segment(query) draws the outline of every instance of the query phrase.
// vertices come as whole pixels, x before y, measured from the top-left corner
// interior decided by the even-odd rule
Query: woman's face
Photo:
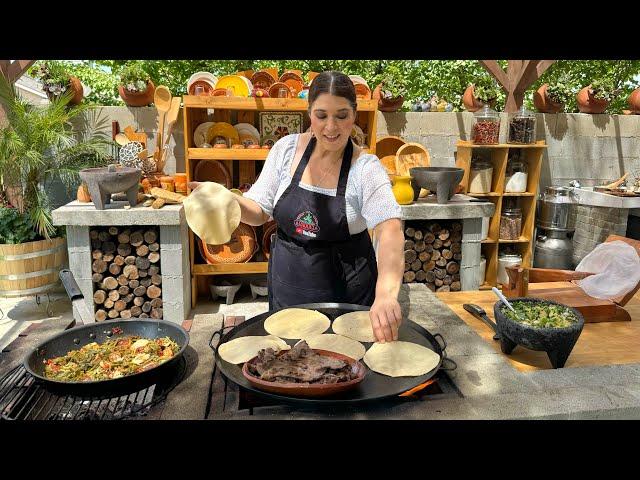
[[[349,138],[355,122],[355,113],[349,101],[343,97],[331,95],[332,94],[324,93],[317,97],[311,107],[310,117],[311,123],[311,129],[320,145],[325,149],[331,151],[339,151],[345,147]]]

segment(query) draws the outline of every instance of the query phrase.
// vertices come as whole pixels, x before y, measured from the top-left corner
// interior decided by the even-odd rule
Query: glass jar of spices
[[[491,161],[480,159],[476,159],[472,161],[471,165],[469,181],[469,186],[468,193],[477,193],[479,194],[491,192],[493,173],[493,165]]]
[[[508,133],[508,143],[517,144],[531,144],[535,143],[536,133],[536,118],[533,112],[526,110],[523,105],[518,111],[510,115]]]
[[[483,108],[474,114],[474,124],[472,128],[472,140],[474,144],[499,144],[500,118],[499,113],[492,109],[487,105],[485,104]]]
[[[527,172],[527,164],[523,161],[517,158],[509,160],[506,168],[505,183],[505,187],[504,191],[510,193],[521,193],[526,192],[527,188],[528,173]]]
[[[521,208],[513,207],[511,208],[505,208],[501,214],[499,232],[499,238],[502,240],[516,240],[520,238],[522,227],[522,213]]]

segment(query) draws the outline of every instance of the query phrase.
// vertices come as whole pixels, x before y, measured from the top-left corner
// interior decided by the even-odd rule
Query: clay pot
[[[83,182],[78,188],[77,193],[77,199],[79,202],[86,203],[91,202],[91,197],[88,188],[87,184]]]
[[[141,92],[131,92],[125,89],[123,85],[119,85],[118,89],[120,96],[127,105],[133,107],[140,107],[150,105],[154,100],[155,86],[152,81],[148,81],[147,89]]]
[[[83,98],[84,94],[84,90],[82,84],[78,78],[74,76],[70,76],[69,81],[69,89],[73,92],[73,96],[67,105],[76,105],[80,104]],[[55,96],[51,92],[46,91],[47,96],[51,101]]]
[[[596,99],[591,92],[591,84],[579,91],[576,97],[579,110],[581,113],[598,114],[604,113],[609,104],[607,100]]]
[[[404,96],[397,97],[390,99],[386,99],[382,97],[381,90],[381,85],[379,84],[374,90],[372,94],[372,98],[378,100],[378,110],[385,112],[396,112],[401,108],[404,101]]]
[[[478,100],[475,96],[474,89],[474,85],[469,85],[465,91],[462,98],[465,109],[470,112],[475,112],[479,110],[484,106],[484,102]],[[490,108],[494,108],[496,103],[496,99],[492,99],[489,103]]]
[[[564,110],[564,104],[552,101],[547,94],[548,84],[543,84],[533,95],[534,104],[539,113],[558,113]]]
[[[629,96],[627,101],[630,108],[633,113],[640,114],[640,88],[636,88]]]

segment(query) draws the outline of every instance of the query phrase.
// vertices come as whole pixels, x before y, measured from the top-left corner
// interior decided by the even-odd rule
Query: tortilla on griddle
[[[363,344],[355,340],[341,335],[333,334],[320,334],[307,337],[306,341],[310,348],[324,350],[339,353],[347,356],[356,360],[360,360],[364,355],[366,350]]]
[[[309,336],[323,333],[328,329],[331,324],[330,318],[318,311],[298,308],[288,308],[279,311],[268,317],[264,323],[264,328],[269,334],[288,339],[305,339]]]
[[[278,337],[273,335],[267,335],[265,336],[250,336],[240,337],[226,342],[219,346],[218,351],[219,356],[224,360],[230,363],[237,364],[244,363],[257,356],[260,350],[270,348],[277,352],[284,350],[288,350],[291,348],[285,341]]]
[[[419,376],[429,372],[439,364],[440,360],[440,356],[428,348],[418,344],[402,341],[394,341],[385,343],[374,343],[364,355],[364,361],[371,370],[378,373],[392,377]]]
[[[368,311],[357,311],[344,314],[336,318],[333,323],[332,326],[334,333],[348,337],[361,342],[375,342],[376,340]]]

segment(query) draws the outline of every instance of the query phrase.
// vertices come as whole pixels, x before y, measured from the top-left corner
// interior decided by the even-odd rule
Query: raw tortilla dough
[[[392,377],[415,376],[422,375],[430,371],[437,366],[440,360],[440,356],[428,348],[414,343],[402,341],[395,341],[384,343],[376,343],[368,350],[364,356],[364,361],[370,369],[378,373]]]
[[[247,336],[234,339],[221,345],[218,349],[218,353],[221,358],[229,363],[238,364],[243,363],[255,357],[261,349],[271,348],[278,352],[282,350],[289,350],[291,347],[282,339],[272,335],[264,336]]]
[[[213,182],[204,182],[193,191],[183,202],[187,223],[194,233],[209,245],[221,245],[230,241],[232,233],[239,226],[241,214],[240,206],[235,195],[220,184]]]
[[[297,308],[288,308],[280,311],[267,318],[264,323],[264,328],[268,333],[282,338],[291,339],[305,339],[311,335],[320,334],[326,331],[329,327],[331,323],[330,319],[325,315],[317,311]]]
[[[355,340],[341,335],[331,334],[319,334],[307,337],[306,341],[310,348],[325,350],[342,354],[359,361],[364,355],[366,350],[363,344]]]
[[[374,334],[369,314],[369,311],[357,311],[341,315],[334,320],[332,327],[334,333],[348,337],[361,342],[375,342],[376,338]]]

